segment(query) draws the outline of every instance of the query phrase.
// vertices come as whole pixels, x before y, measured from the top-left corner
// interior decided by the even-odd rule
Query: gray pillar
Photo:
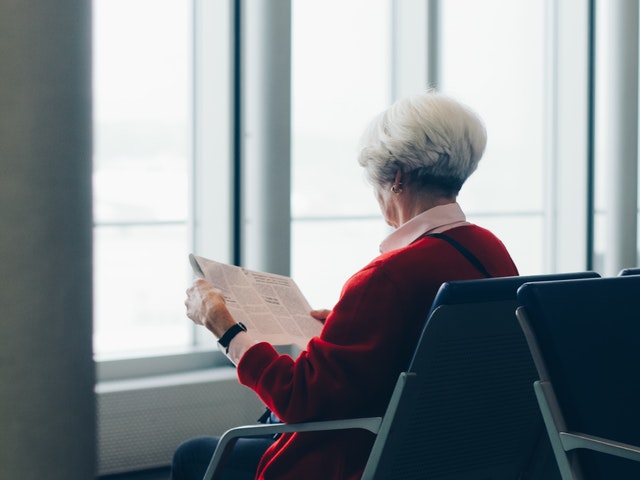
[[[622,268],[635,266],[637,261],[637,204],[638,122],[638,0],[611,0],[607,3],[609,10],[609,42],[607,56],[601,60],[607,62],[606,69],[610,76],[610,87],[607,93],[609,112],[608,148],[606,150],[605,167],[607,174],[607,237],[605,263],[605,274],[616,275]]]
[[[4,0],[0,5],[0,390],[0,479],[35,479],[85,480],[93,478],[95,459],[94,371],[92,357],[91,204],[91,80],[90,71],[91,25],[90,2],[82,0]]]
[[[290,202],[291,178],[290,169],[291,145],[291,0],[248,0],[243,3],[243,60],[242,64],[244,137],[243,181],[243,265],[249,268],[281,274],[290,274]]]

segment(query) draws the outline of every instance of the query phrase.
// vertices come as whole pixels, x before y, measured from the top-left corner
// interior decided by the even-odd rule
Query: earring
[[[392,193],[397,194],[401,193],[403,191],[402,186],[402,182],[399,182],[395,184],[390,189]]]

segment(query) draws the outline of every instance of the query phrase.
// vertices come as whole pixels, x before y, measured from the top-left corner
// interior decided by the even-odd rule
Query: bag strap
[[[445,235],[441,233],[428,233],[423,235],[424,236],[433,237],[441,239],[446,241],[462,254],[476,269],[488,278],[491,278],[492,276],[476,256],[472,254],[469,250],[457,241],[449,236]]]

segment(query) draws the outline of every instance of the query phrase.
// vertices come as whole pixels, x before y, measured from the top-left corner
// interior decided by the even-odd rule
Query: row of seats
[[[640,478],[640,446],[640,320],[640,268],[623,270],[618,277],[603,278],[594,272],[587,272],[447,282],[439,290],[408,370],[401,373],[384,417],[284,425],[241,426],[224,433],[204,480],[212,478],[220,460],[238,437],[288,431],[308,431],[362,427],[377,435],[363,478],[368,479],[508,480],[525,479],[621,479]]]
[[[536,366],[539,379],[535,383],[535,391],[559,469],[563,479],[640,479],[640,333],[640,269],[626,269],[616,278],[604,278],[587,281],[542,282],[523,285],[518,292],[519,307],[516,314],[524,332]]]

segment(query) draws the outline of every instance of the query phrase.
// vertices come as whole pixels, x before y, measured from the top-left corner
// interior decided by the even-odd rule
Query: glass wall
[[[187,220],[188,216],[190,154],[191,56],[191,12],[189,3],[181,0],[94,0],[94,285],[94,350],[101,354],[181,346],[189,342],[191,330],[184,317],[183,296],[188,275],[186,259],[190,237]]]
[[[379,243],[389,232],[356,158],[358,138],[370,119],[392,102],[400,84],[414,86],[422,82],[398,77],[411,75],[437,79],[437,87],[469,104],[484,118],[488,132],[488,147],[478,169],[463,188],[459,200],[470,221],[491,229],[505,242],[523,275],[557,270],[553,257],[566,258],[569,250],[584,250],[586,232],[581,229],[587,215],[584,136],[568,131],[566,124],[585,131],[587,95],[581,92],[589,78],[583,62],[569,65],[575,51],[587,57],[585,6],[537,0],[449,0],[439,2],[436,26],[438,48],[437,63],[425,61],[425,45],[398,35],[404,31],[398,0],[292,0],[292,108],[291,273],[315,308],[331,308],[347,278],[377,255]],[[233,82],[229,67],[233,2],[227,2],[224,16],[206,9],[220,3],[196,2],[203,10],[194,17],[192,3],[179,0],[94,0],[95,246],[95,350],[101,354],[192,346],[194,330],[184,314],[184,291],[191,278],[186,257],[195,242],[203,255],[213,250],[229,250],[234,212],[228,201],[234,183],[229,144],[233,122],[229,121]],[[430,75],[396,67],[401,63],[436,67]],[[583,251],[559,270],[585,268]],[[599,163],[595,184],[601,189],[606,164]],[[207,47],[194,50],[194,38],[207,37]],[[607,248],[601,235],[596,246],[599,257]],[[213,19],[228,23],[226,30],[210,26]],[[578,36],[567,33],[574,23],[581,26]],[[199,118],[225,112],[214,121]],[[579,106],[563,87],[575,91]],[[224,245],[206,250],[224,238]],[[194,19],[201,32],[194,36]],[[580,218],[578,230],[570,222]],[[571,141],[580,148],[566,148]],[[600,217],[605,206],[597,204]]]
[[[470,221],[490,229],[504,241],[523,275],[544,272],[544,227],[545,169],[543,125],[545,84],[545,69],[544,48],[546,31],[544,21],[545,2],[537,0],[524,0],[516,2],[490,0],[479,2],[472,0],[448,0],[441,3],[440,78],[440,89],[459,98],[476,110],[485,121],[488,134],[487,150],[477,169],[462,189],[459,200]]]
[[[369,120],[390,102],[391,30],[391,1],[385,0],[293,0],[292,59],[292,262],[292,274],[314,308],[332,308],[346,279],[378,254],[378,244],[388,232],[371,189],[356,158],[358,140]]]

